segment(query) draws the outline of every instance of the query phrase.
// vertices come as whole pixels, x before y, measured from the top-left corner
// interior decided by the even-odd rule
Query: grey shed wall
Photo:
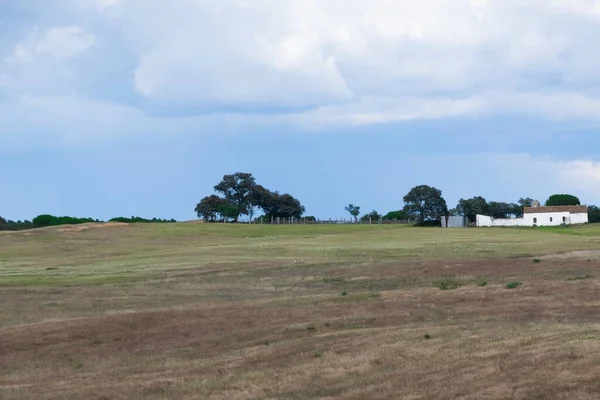
[[[443,228],[464,228],[468,226],[467,218],[462,216],[449,216],[447,217],[442,217],[441,220],[441,224]]]

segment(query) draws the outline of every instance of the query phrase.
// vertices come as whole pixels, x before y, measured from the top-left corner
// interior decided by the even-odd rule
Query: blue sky
[[[577,194],[585,204],[600,204],[600,77],[600,58],[593,46],[600,38],[600,2],[589,0],[495,0],[394,0],[172,0],[16,0],[0,2],[0,184],[3,189],[0,216],[13,219],[29,219],[42,213],[102,218],[136,215],[186,220],[194,218],[194,206],[227,173],[251,171],[262,185],[298,196],[311,216],[342,218],[348,202],[383,212],[402,208],[402,198],[413,185],[427,184],[439,187],[452,208],[460,198],[481,195],[489,200],[512,201],[528,196],[543,200],[556,191]]]

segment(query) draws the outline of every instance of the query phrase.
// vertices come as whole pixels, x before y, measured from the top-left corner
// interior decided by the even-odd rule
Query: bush
[[[171,220],[164,219],[154,218],[150,220],[150,219],[141,218],[141,217],[132,216],[131,218],[122,217],[118,217],[110,219],[110,222],[133,223],[173,223],[177,221],[174,219],[169,219]]]
[[[461,284],[455,281],[449,280],[444,280],[446,281],[441,281],[436,284],[437,287],[441,290],[449,290],[456,289],[462,286]]]
[[[514,282],[510,282],[506,284],[506,288],[509,289],[515,289],[521,286],[522,284],[521,282],[515,281]]]

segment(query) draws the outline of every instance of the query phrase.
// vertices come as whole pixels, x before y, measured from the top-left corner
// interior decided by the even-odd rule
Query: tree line
[[[36,216],[33,220],[18,221],[8,220],[0,217],[0,231],[4,230],[9,231],[14,231],[45,227],[67,225],[77,225],[87,223],[103,223],[108,221],[102,221],[98,219],[88,218],[81,218],[66,216],[55,216],[47,214]],[[170,220],[157,218],[148,219],[134,216],[129,218],[125,217],[118,217],[110,219],[108,222],[142,223],[172,223],[176,222],[175,218]]]

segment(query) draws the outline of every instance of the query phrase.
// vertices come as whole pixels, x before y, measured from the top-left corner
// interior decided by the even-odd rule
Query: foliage
[[[478,196],[468,199],[460,199],[456,208],[459,214],[467,217],[470,222],[476,222],[476,214],[488,215],[488,211],[489,207],[486,199],[480,196]]]
[[[591,275],[581,275],[583,276],[578,276],[572,277],[567,279],[567,281],[575,281],[588,279],[592,277]]]
[[[349,204],[349,205],[345,207],[345,210],[353,216],[355,221],[358,219],[358,215],[360,214],[360,206],[356,206],[352,204]]]
[[[169,219],[171,220],[156,218],[148,219],[140,217],[133,216],[129,218],[125,217],[118,217],[110,219],[109,222],[133,223],[173,223],[178,222],[174,219]]]
[[[509,218],[512,216],[517,216],[517,214],[522,214],[522,209],[518,204],[492,201],[488,203],[488,214],[494,218]]]
[[[265,213],[269,220],[272,218],[279,218],[288,219],[293,218],[300,219],[305,210],[300,201],[289,194],[281,194],[278,192],[272,192],[259,186],[258,190],[254,194],[252,200],[256,206],[260,207]]]
[[[364,215],[361,217],[361,221],[377,221],[383,217],[376,211],[374,210],[369,213]]]
[[[237,172],[229,175],[224,175],[222,181],[214,187],[215,191],[222,194],[229,205],[220,205],[220,208],[226,211],[227,216],[234,219],[236,223],[241,215],[248,215],[248,211],[252,204],[252,192],[256,186],[255,179],[250,173]]]
[[[461,284],[455,281],[451,280],[447,280],[443,281],[437,282],[436,286],[441,290],[449,290],[456,289],[462,286]]]
[[[560,206],[581,205],[580,200],[575,196],[568,194],[555,194],[550,196],[545,205],[548,206]]]
[[[521,207],[532,207],[535,200],[531,198],[527,197],[528,198],[520,198],[518,201],[518,205]]]
[[[197,205],[195,209],[197,214],[198,218],[202,218],[206,221],[214,222],[216,219],[219,213],[218,211],[219,207],[225,204],[226,200],[216,195],[211,195],[203,198]]]
[[[24,230],[33,228],[33,226],[32,222],[27,220],[25,221],[19,221],[5,220],[4,218],[0,217],[0,231],[6,230],[7,231],[13,231]]]
[[[398,210],[400,211],[393,211],[389,212],[384,216],[381,218],[384,220],[397,220],[401,221],[408,220],[408,218],[407,213],[402,210]]]
[[[218,206],[217,208],[217,212],[224,220],[232,219],[236,222],[237,222],[239,215],[239,209],[234,205],[230,203],[226,202],[224,202],[224,203]]]
[[[600,221],[600,208],[594,205],[592,205],[588,207],[588,219],[590,223],[599,223]]]
[[[66,216],[58,217],[52,215],[44,214],[45,215],[40,215],[34,218],[32,222],[33,227],[37,228],[42,227],[54,226],[65,225],[74,225],[86,223],[100,222],[99,220],[95,220],[91,218],[80,218],[70,217]]]
[[[257,207],[264,211],[264,215],[255,220],[262,222],[270,222],[272,218],[292,219],[291,218],[301,219],[305,209],[298,199],[287,193],[282,194],[276,191],[274,192],[256,183],[255,178],[249,173],[238,172],[230,175],[225,175],[220,183],[213,188],[223,196],[212,195],[204,198],[196,205],[195,210],[199,218],[204,218],[205,221],[214,221],[219,216],[225,220],[230,219],[237,223],[240,215],[248,215],[251,221],[253,220],[254,212]]]
[[[405,203],[404,210],[409,218],[416,220],[417,224],[421,224],[425,221],[430,220],[438,220],[443,216],[447,214],[448,210],[446,202],[442,196],[442,191],[436,188],[425,185],[413,187],[411,190],[403,199]]]
[[[509,289],[514,289],[519,287],[523,284],[521,282],[515,281],[514,282],[510,282],[506,284],[506,288]]]

